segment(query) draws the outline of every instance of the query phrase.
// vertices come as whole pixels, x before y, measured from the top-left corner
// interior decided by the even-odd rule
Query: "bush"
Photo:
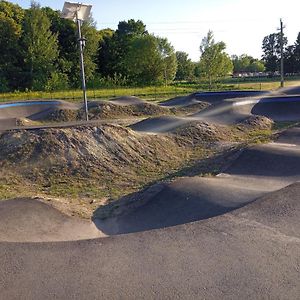
[[[49,91],[53,91],[66,90],[69,88],[69,84],[68,77],[66,74],[62,73],[53,72],[47,82],[45,86],[45,90]]]
[[[9,92],[10,90],[8,84],[8,82],[5,77],[1,76],[0,77],[0,92],[2,93]]]

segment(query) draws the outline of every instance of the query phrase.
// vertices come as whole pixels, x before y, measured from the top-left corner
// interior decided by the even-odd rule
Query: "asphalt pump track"
[[[105,220],[94,220],[94,224],[75,220],[38,201],[22,199],[0,202],[0,259],[1,263],[0,280],[0,294],[2,299],[108,299],[158,299],[165,298],[202,299],[298,299],[300,292],[299,276],[300,266],[300,128],[295,127],[282,133],[274,143],[249,147],[240,152],[230,166],[216,177],[199,177],[183,178],[164,185],[149,198],[146,203],[124,215]],[[282,95],[276,99],[271,97],[260,99],[252,98],[218,101],[209,110],[189,117],[215,121],[228,124],[238,122],[242,118],[255,113],[281,120],[289,120],[289,104],[292,121],[299,120],[296,116],[300,101],[299,96]],[[156,126],[143,127],[143,131],[153,133]],[[212,112],[213,108],[221,109],[225,108],[220,114]],[[163,132],[174,130],[174,124]],[[281,108],[285,102],[283,115]]]

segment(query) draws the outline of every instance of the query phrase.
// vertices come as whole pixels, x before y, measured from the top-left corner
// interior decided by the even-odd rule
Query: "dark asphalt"
[[[102,223],[96,225],[104,230],[111,230],[111,234],[120,233],[124,234],[102,238],[76,241],[27,243],[15,241],[16,242],[0,242],[0,299],[299,299],[300,291],[300,200],[300,163],[299,128],[289,130],[280,136],[276,143],[251,147],[240,154],[231,166],[216,178],[184,178],[165,186],[163,190],[144,205],[115,220],[106,229]],[[26,217],[22,220],[17,202],[12,202],[15,212],[0,209],[0,225],[4,228],[13,225],[17,228],[28,221]],[[48,214],[48,209],[41,205],[39,209],[40,223]],[[51,214],[61,222],[70,222],[62,216],[58,217],[55,211],[51,210]],[[30,219],[34,217],[34,202],[28,215]],[[41,228],[47,235],[47,228]],[[16,223],[8,223],[14,219]],[[140,228],[134,229],[139,224]]]
[[[87,241],[56,243],[20,244],[10,243],[0,243],[0,257],[1,263],[0,280],[1,284],[0,291],[1,299],[298,299],[300,291],[299,279],[300,253],[299,199],[300,185],[295,184],[285,189],[258,200],[252,204],[241,209],[215,218],[164,229]]]

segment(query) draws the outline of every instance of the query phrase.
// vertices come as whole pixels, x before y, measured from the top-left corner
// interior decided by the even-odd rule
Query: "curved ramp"
[[[292,128],[291,133],[287,132],[281,140],[276,143],[255,146],[245,149],[224,172],[215,177],[208,178],[196,177],[180,179],[164,186],[163,190],[149,199],[146,203],[139,207],[131,210],[124,214],[104,220],[95,220],[97,227],[108,235],[119,234],[141,231],[178,225],[201,220],[227,213],[243,206],[270,192],[281,189],[291,184],[300,180],[300,146],[292,143],[288,143],[288,139],[294,132]],[[284,137],[287,143],[281,143]]]
[[[33,101],[24,101],[9,103],[0,103],[0,118],[3,122],[7,119],[20,118],[29,118],[33,120],[37,120],[43,118],[44,116],[57,109],[78,109],[79,105],[63,101],[55,100],[51,101],[45,100],[37,100]]]
[[[186,106],[201,102],[206,102],[212,104],[217,104],[226,100],[230,99],[256,97],[261,97],[270,93],[267,91],[223,91],[219,92],[200,92],[192,94],[188,96],[181,97],[177,97],[160,103],[160,105],[165,106]]]
[[[258,103],[254,105],[251,111],[252,114],[261,115],[265,116],[275,121],[300,121],[300,96],[291,96],[289,97],[272,97],[261,99]]]
[[[71,241],[97,238],[105,236],[96,228],[92,222],[86,221],[79,219],[73,218],[63,214],[54,208],[37,200],[29,199],[15,199],[15,200],[0,201],[0,242],[44,242]]]
[[[299,280],[300,248],[300,210],[299,204],[300,184],[298,183],[259,199],[251,204],[227,214],[210,219],[174,227],[94,240],[59,243],[18,244],[0,243],[1,270],[0,268],[1,295],[2,299],[46,299],[50,298],[63,299],[116,299],[120,298],[143,299],[297,299],[300,292]]]
[[[168,227],[206,219],[227,213],[232,210],[244,206],[256,198],[263,195],[269,189],[257,185],[247,186],[247,180],[234,180],[231,178],[208,178],[194,177],[192,178],[184,178],[167,185],[144,205],[124,215],[104,220],[94,220],[99,229],[109,235],[121,234]]]
[[[196,94],[190,94],[192,95],[185,96],[181,96],[170,99],[160,103],[158,104],[162,106],[173,107],[184,107],[197,104],[198,103],[203,102],[197,98]]]
[[[205,92],[195,93],[195,96],[200,100],[205,101],[209,103],[216,104],[225,100],[234,99],[253,98],[262,97],[267,95],[271,92],[265,91],[254,91],[251,90],[247,91],[230,91],[210,92]]]
[[[170,116],[160,116],[162,117],[149,118],[145,120],[143,120],[130,126],[130,128],[136,131],[155,133],[164,133],[169,132],[178,127],[191,122],[194,120],[189,120],[189,118]]]

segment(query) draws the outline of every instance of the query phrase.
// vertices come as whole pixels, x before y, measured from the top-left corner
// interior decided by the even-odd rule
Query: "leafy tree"
[[[193,62],[194,72],[193,70],[193,75],[194,79],[199,78],[201,77],[200,62]]]
[[[98,68],[102,75],[107,76],[114,76],[114,74],[119,74],[122,76],[126,76],[128,72],[127,67],[125,64],[125,59],[130,48],[132,42],[136,37],[140,37],[144,36],[149,35],[143,22],[139,20],[138,21],[132,20],[118,22],[118,28],[112,35],[108,34],[104,38],[100,43],[98,58],[99,63]]]
[[[68,20],[60,17],[60,11],[55,11],[48,7],[42,8],[42,10],[47,16],[50,20],[51,24],[50,28],[51,32],[57,36],[59,56],[57,60],[57,72],[60,73],[66,74],[68,80],[72,86],[76,86],[76,81],[78,78],[73,74],[77,71],[78,59],[78,47],[76,25],[72,20]],[[56,75],[53,76],[56,77]]]
[[[176,71],[176,58],[173,47],[168,42],[166,39],[159,38],[152,35],[146,35],[144,36],[135,37],[132,41],[128,52],[124,61],[124,65],[128,71],[128,74],[131,81],[140,84],[152,84],[164,81],[167,82],[174,79]]]
[[[21,70],[20,66],[22,62],[21,55],[21,49],[19,45],[19,41],[22,33],[22,23],[24,16],[24,12],[22,8],[17,5],[4,1],[0,1],[0,54],[1,52],[0,61],[0,77],[2,90],[4,91],[17,88],[21,83]]]
[[[295,72],[300,73],[300,31],[297,37],[297,39],[294,46],[294,51],[295,67]]]
[[[41,9],[39,5],[34,2],[32,2],[31,8],[26,11],[25,15],[23,28],[24,32],[23,38],[24,54],[25,67],[28,72],[28,87],[35,89],[43,89],[50,75],[55,69],[55,63],[58,57],[58,50],[57,35],[53,34],[50,29],[51,22],[46,15]]]
[[[295,46],[293,45],[291,46],[287,46],[284,53],[284,69],[285,73],[296,73],[297,71],[296,65],[297,65],[295,53]]]
[[[188,58],[188,54],[184,52],[180,51],[176,51],[177,66],[176,79],[179,80],[189,80],[193,77],[194,69],[194,65],[192,61]]]
[[[237,55],[232,56],[232,60],[234,67],[234,71],[235,73],[244,72],[263,72],[265,69],[264,64],[263,62],[248,55],[244,54],[238,57]]]
[[[42,9],[50,20],[51,24],[51,32],[57,35],[58,41],[59,56],[58,61],[58,72],[66,74],[72,86],[77,87],[80,85],[80,67],[78,62],[79,58],[79,54],[77,30],[77,26],[73,21],[60,18],[60,12],[55,11],[48,7]],[[91,17],[90,19],[84,22],[82,26],[82,35],[86,38],[87,42],[84,50],[84,54],[86,79],[89,80],[93,78],[96,70],[96,58],[100,36],[95,27],[95,23]]]
[[[112,55],[111,47],[113,44],[113,37],[115,32],[111,29],[107,28],[108,29],[100,30],[99,33],[99,43],[97,57],[97,72],[103,76],[105,77],[111,75],[112,73],[110,68]]]
[[[216,43],[213,36],[213,32],[209,31],[206,37],[204,37],[200,46],[201,55],[200,62],[200,67],[201,73],[203,77],[208,79],[211,87],[212,81],[217,79],[218,77],[222,77],[227,75],[233,71],[233,65],[231,60],[229,56],[225,52],[226,46],[224,42],[220,42]]]
[[[163,76],[166,87],[167,86],[169,82],[174,80],[176,74],[177,66],[176,54],[175,54],[173,46],[169,43],[167,39],[165,38],[156,37],[158,49],[159,51],[160,57],[162,60],[164,71]]]
[[[264,37],[262,45],[263,55],[263,60],[265,63],[266,71],[274,72],[280,70],[280,63],[281,55],[280,44],[281,34],[279,33],[273,33],[269,35],[265,37]],[[283,36],[283,41],[285,47],[287,44],[287,38]]]

